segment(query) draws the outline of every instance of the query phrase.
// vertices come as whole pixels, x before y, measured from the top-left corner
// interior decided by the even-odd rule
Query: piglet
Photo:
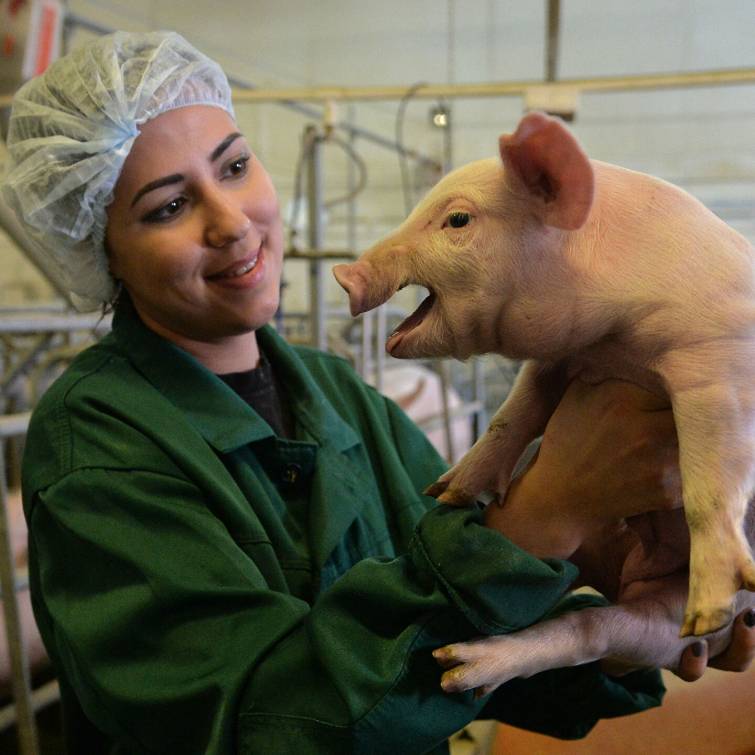
[[[746,240],[683,190],[655,177],[589,159],[561,121],[536,112],[523,117],[514,134],[499,138],[500,157],[471,163],[443,177],[397,230],[350,264],[335,266],[334,275],[349,295],[352,316],[379,306],[407,283],[427,287],[430,296],[388,338],[386,348],[394,357],[411,358],[497,353],[525,361],[511,393],[470,451],[428,491],[450,505],[471,504],[482,491],[505,491],[524,447],[541,433],[570,381],[577,376],[593,384],[609,378],[628,380],[669,398],[677,429],[685,514],[690,533],[689,588],[681,636],[709,634],[732,621],[737,590],[755,590],[755,562],[742,524],[755,484],[755,249]]]

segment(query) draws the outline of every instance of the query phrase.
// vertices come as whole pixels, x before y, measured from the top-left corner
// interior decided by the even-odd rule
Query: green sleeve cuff
[[[638,713],[661,704],[665,691],[660,672],[656,670],[642,670],[619,677],[611,677],[601,672],[599,661],[577,667],[551,670],[525,679],[515,679],[499,688],[478,717],[495,719],[517,727],[563,739],[576,739],[586,736],[599,720]]]
[[[460,509],[439,505],[427,513],[419,523],[411,548],[412,557],[419,569],[429,571],[449,598],[479,632],[486,634],[506,633],[526,627],[543,617],[556,603],[577,576],[578,569],[570,562],[554,559],[542,560],[533,556],[483,524],[482,512],[476,509]]]

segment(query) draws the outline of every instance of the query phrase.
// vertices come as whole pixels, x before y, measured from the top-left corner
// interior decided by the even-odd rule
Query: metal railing
[[[0,447],[3,451],[0,455],[0,588],[2,592],[2,603],[10,665],[13,703],[0,710],[0,728],[16,723],[19,747],[22,755],[38,755],[37,733],[34,716],[35,710],[54,699],[51,688],[32,692],[30,666],[22,630],[17,592],[25,586],[25,580],[20,580],[14,562],[10,531],[4,448],[6,440],[26,433],[30,416],[29,412],[0,417]]]

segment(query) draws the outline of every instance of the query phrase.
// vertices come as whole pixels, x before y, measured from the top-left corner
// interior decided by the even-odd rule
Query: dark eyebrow
[[[239,132],[235,132],[230,134],[214,149],[209,158],[211,162],[219,158],[232,142],[238,138],[244,136]]]
[[[142,187],[136,194],[131,204],[132,208],[143,195],[151,191],[166,185],[183,182],[185,179],[182,174],[171,174],[173,175],[166,176],[151,182]]]

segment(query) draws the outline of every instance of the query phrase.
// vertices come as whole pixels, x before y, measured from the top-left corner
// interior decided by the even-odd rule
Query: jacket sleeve
[[[103,730],[134,753],[295,753],[426,752],[480,713],[483,704],[470,694],[446,695],[439,689],[439,671],[429,651],[443,644],[483,633],[515,630],[537,620],[559,600],[576,573],[568,562],[537,560],[481,524],[478,513],[437,507],[422,517],[405,555],[391,560],[366,559],[353,567],[310,605],[286,593],[271,590],[254,563],[206,507],[199,490],[178,477],[137,470],[80,469],[36,495],[30,514],[30,561],[35,610],[43,637],[90,718]],[[575,686],[582,690],[585,710],[600,692],[593,673],[579,673]],[[582,726],[585,722],[556,720],[559,727]],[[636,694],[635,707],[647,705],[647,699]]]

